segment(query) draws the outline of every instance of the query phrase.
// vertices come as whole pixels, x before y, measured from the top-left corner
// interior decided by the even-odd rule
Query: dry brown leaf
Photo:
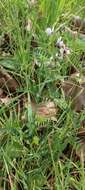
[[[85,119],[80,122],[81,127],[85,127]]]
[[[0,37],[0,54],[3,56],[9,56],[14,54],[15,47],[15,43],[13,38],[10,33],[2,33],[2,35]]]
[[[80,29],[83,34],[85,34],[85,19],[84,19],[81,24],[81,29]]]
[[[4,89],[10,92],[15,92],[18,87],[18,84],[14,78],[8,74],[6,70],[1,66],[0,67],[0,88]]]
[[[83,34],[85,34],[85,19],[82,19],[78,16],[74,16],[72,20],[72,28],[73,30],[77,30],[79,32]]]
[[[38,44],[35,38],[33,37],[35,36],[32,36],[31,43],[31,49],[34,48],[38,47]]]
[[[4,97],[3,96],[3,91],[0,87],[0,98]]]
[[[50,101],[43,103],[37,104],[32,101],[31,103],[32,111],[38,116],[44,117],[45,118],[49,118],[54,121],[56,121],[56,115],[58,111],[58,109],[55,105],[54,102]],[[27,102],[25,102],[25,107],[29,106],[29,103]]]
[[[55,106],[54,102],[48,101],[50,102],[42,103],[36,106],[36,114],[41,116],[44,117],[52,117],[56,116],[57,110]]]
[[[75,65],[71,65],[70,69],[69,67],[70,73],[69,74],[70,76],[74,74],[79,73],[79,71],[76,67]]]
[[[7,96],[3,98],[0,98],[1,105],[2,104],[3,104],[7,106],[11,101],[11,100],[12,99]]]
[[[81,16],[74,16],[72,20],[73,25],[77,28],[79,28],[81,25],[82,21],[80,17]]]
[[[82,84],[82,78],[81,76],[80,84],[76,82],[76,77],[79,77],[79,73],[74,73],[76,74],[71,75],[69,79],[67,81],[63,81],[62,83],[62,87],[66,98],[70,98],[72,102],[72,106],[75,111],[79,112],[85,109],[85,87],[83,82]]]
[[[74,149],[78,158],[82,161],[80,162],[85,162],[85,124],[83,128],[82,127],[77,131],[78,143],[77,141],[78,146],[75,148],[74,146]],[[85,120],[84,121],[85,123]]]
[[[79,144],[79,145],[77,149],[76,150],[76,155],[80,158],[81,162],[83,160],[85,163],[85,142],[81,142],[77,144]]]
[[[80,130],[79,128],[78,135],[77,133],[78,137],[80,137],[85,136],[85,128],[81,128]]]

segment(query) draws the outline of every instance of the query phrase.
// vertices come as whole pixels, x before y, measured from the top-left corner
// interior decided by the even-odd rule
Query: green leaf
[[[39,140],[38,136],[34,136],[33,139],[32,144],[39,145]]]
[[[19,64],[16,64],[16,61],[12,59],[11,59],[3,58],[5,59],[0,59],[0,65],[8,69],[12,70],[16,70],[16,66]]]

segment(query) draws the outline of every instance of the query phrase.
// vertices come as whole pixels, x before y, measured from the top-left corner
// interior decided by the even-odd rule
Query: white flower
[[[49,26],[45,31],[48,36],[49,36],[53,33],[54,29],[51,29]]]
[[[63,41],[61,36],[60,39],[59,37],[56,43],[57,47],[61,48],[65,46],[64,42]]]

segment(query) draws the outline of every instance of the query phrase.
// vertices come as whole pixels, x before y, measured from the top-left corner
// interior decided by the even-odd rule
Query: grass
[[[80,159],[76,158],[74,151],[78,146],[77,131],[81,126],[79,122],[83,119],[85,119],[84,112],[78,113],[71,109],[70,104],[65,98],[61,88],[57,87],[59,82],[67,78],[69,69],[73,65],[82,72],[82,66],[80,60],[80,56],[85,49],[85,44],[83,40],[77,39],[73,40],[71,36],[67,33],[61,33],[59,29],[63,24],[69,27],[69,24],[73,15],[79,15],[83,18],[85,18],[85,4],[84,0],[39,0],[33,6],[25,0],[0,0],[0,13],[1,17],[0,21],[1,25],[0,33],[2,36],[5,32],[11,36],[10,49],[12,55],[0,56],[0,64],[4,66],[8,72],[13,74],[15,78],[21,82],[21,85],[17,92],[17,95],[12,103],[7,106],[4,105],[0,107],[0,183],[2,189],[5,190],[74,190],[85,190],[85,174],[83,156],[82,154]],[[58,105],[60,111],[57,114],[56,121],[35,116],[32,112],[31,106],[27,106],[23,108],[26,119],[22,122],[19,115],[15,110],[15,105],[21,95],[23,95],[26,94],[29,102],[33,99],[37,104],[46,100],[54,101],[56,105]],[[61,35],[70,49],[72,49],[71,55],[62,60],[56,60],[55,55],[59,50],[53,45]],[[47,27],[54,27],[55,32],[52,36],[48,37],[45,31]],[[31,31],[28,32],[25,27],[27,19],[31,19],[32,23]],[[52,56],[53,56],[52,64],[56,66],[51,68],[47,64]],[[35,67],[33,62],[37,60],[40,65]],[[35,41],[32,46],[32,39],[34,35]],[[11,113],[7,115],[7,110]],[[37,42],[38,46],[34,47]]]

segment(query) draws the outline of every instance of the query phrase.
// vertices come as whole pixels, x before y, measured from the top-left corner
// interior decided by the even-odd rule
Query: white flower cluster
[[[65,58],[63,57],[70,54],[70,50],[63,41],[61,36],[60,39],[59,37],[56,43],[56,45],[59,49],[59,54],[56,54],[56,57],[59,57],[61,59]],[[54,32],[54,28],[52,28],[48,27],[48,29],[47,27],[45,31],[47,35],[47,36],[51,36]]]
[[[62,59],[63,59],[65,55],[69,55],[70,54],[70,50],[63,41],[62,38],[61,36],[60,39],[59,37],[56,43],[56,45],[59,49],[59,55],[60,53],[59,58]]]

